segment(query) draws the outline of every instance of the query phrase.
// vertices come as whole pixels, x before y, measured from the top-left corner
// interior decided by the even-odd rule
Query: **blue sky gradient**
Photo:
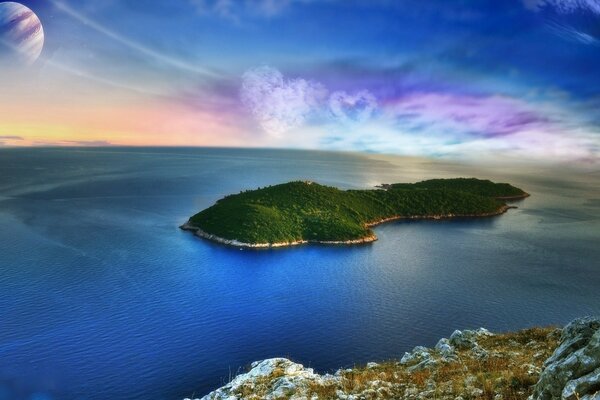
[[[70,140],[119,144],[268,146],[370,151],[423,156],[471,157],[488,155],[546,161],[564,160],[595,164],[598,160],[600,113],[600,0],[426,1],[406,0],[343,1],[329,0],[184,0],[175,2],[119,0],[33,0],[21,2],[36,13],[44,25],[45,43],[41,58],[29,69],[4,67],[8,90],[0,98],[0,104],[12,103],[11,115],[0,129],[0,135],[24,137],[4,144],[45,144]],[[14,111],[17,107],[40,107],[51,104],[53,115],[31,121]],[[136,119],[151,114],[150,126],[125,120],[127,115]],[[40,92],[39,104],[32,105],[28,94],[32,87]],[[40,129],[46,126],[51,133],[46,139]],[[114,125],[105,122],[112,112]],[[94,116],[93,108],[103,110]]]

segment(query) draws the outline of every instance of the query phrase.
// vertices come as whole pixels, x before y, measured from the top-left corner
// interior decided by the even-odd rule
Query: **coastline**
[[[229,246],[241,248],[250,248],[261,249],[289,247],[307,244],[340,245],[354,245],[371,243],[379,239],[374,233],[364,237],[355,239],[336,241],[308,240],[299,240],[290,242],[260,243],[251,243],[241,242],[237,240],[224,238],[211,234],[192,224],[189,220],[179,227],[180,229],[193,232],[198,237]],[[364,224],[368,228],[374,227],[389,222],[401,220],[439,220],[467,218],[483,218],[497,216],[505,213],[510,209],[518,208],[515,206],[503,205],[497,210],[493,212],[477,214],[450,214],[428,215],[417,215],[411,216],[397,215]],[[510,197],[514,200],[528,197],[529,193],[518,197]]]
[[[505,196],[495,197],[495,199],[502,200],[506,200],[510,201],[517,200],[521,200],[531,196],[529,193],[524,192],[523,194],[514,196]]]

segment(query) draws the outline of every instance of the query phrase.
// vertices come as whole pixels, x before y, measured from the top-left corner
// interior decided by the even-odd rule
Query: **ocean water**
[[[415,345],[431,345],[457,328],[486,327],[497,332],[535,325],[563,324],[577,316],[600,313],[600,175],[597,171],[501,166],[487,168],[413,159],[295,151],[215,149],[104,149],[0,149],[0,399],[132,399],[159,400],[206,394],[253,361],[276,356],[289,357],[324,372],[361,363],[399,357]],[[307,246],[273,250],[240,250],[207,242],[177,228],[188,217],[228,193],[296,179],[307,179],[346,188],[450,176],[474,176],[510,182],[533,194],[503,216],[481,220],[397,222],[375,228],[379,240],[371,245],[348,247]]]

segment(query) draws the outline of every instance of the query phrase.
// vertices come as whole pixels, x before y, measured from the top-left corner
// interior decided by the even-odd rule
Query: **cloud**
[[[588,11],[600,15],[600,0],[523,0],[523,3],[527,9],[538,11],[548,7],[552,8],[558,12],[564,14],[568,14],[576,12],[584,12]]]
[[[22,141],[25,139],[21,136],[13,135],[0,135],[0,147],[6,146],[16,141]]]
[[[597,27],[600,22],[600,0],[522,0],[525,7],[530,10],[537,12],[547,19],[547,24],[550,30],[558,36],[564,39],[586,45],[596,45],[600,44]]]
[[[64,143],[79,146],[101,147],[106,146],[110,146],[114,145],[110,142],[105,140],[67,140],[62,143]]]
[[[189,0],[190,4],[202,15],[208,15],[213,14],[225,19],[228,19],[237,22],[244,16],[264,18],[269,18],[277,16],[281,14],[294,4],[306,4],[321,1],[328,1],[326,0]]]
[[[557,22],[551,21],[549,24],[550,29],[557,35],[565,39],[577,42],[588,45],[596,45],[600,43],[600,40],[592,35],[582,31],[578,30],[570,25],[564,24]]]
[[[331,94],[329,98],[329,107],[333,115],[342,122],[347,124],[352,123],[361,123],[370,119],[374,111],[377,107],[377,102],[375,96],[367,90],[363,90],[349,95],[346,91],[337,91]]]
[[[319,83],[299,78],[295,79],[285,79],[282,73],[276,69],[266,66],[246,71],[242,78],[242,85],[240,95],[243,104],[250,110],[261,126],[267,133],[277,136],[295,128],[302,126],[312,113],[317,111],[327,92],[325,88]]]
[[[469,135],[483,137],[503,136],[536,126],[546,125],[549,121],[547,117],[538,113],[523,101],[509,97],[496,95],[484,96],[479,96],[438,92],[424,92],[410,94],[387,103],[387,113],[397,119],[399,127],[415,127],[419,130],[424,129],[431,131],[450,132],[448,131],[463,132],[465,137]]]
[[[88,147],[102,147],[113,146],[114,144],[108,141],[104,140],[58,140],[56,141],[34,141],[32,144],[35,146],[47,146],[54,147],[52,146],[60,147],[65,146]]]
[[[546,127],[533,125],[506,136],[463,136],[460,131],[425,129],[417,134],[386,119],[374,119],[357,129],[349,128],[341,135],[321,127],[308,127],[301,138],[294,137],[289,140],[298,147],[306,147],[307,142],[314,148],[326,148],[330,150],[357,151],[415,156],[436,157],[466,160],[513,160],[523,162],[584,162],[598,165],[600,161],[600,146],[598,145],[597,132],[581,127],[566,132],[560,125]]]
[[[256,16],[263,17],[271,17],[277,15],[289,6],[292,1],[290,0],[201,0],[189,0],[192,5],[201,15],[215,14],[222,18],[239,21],[241,14],[246,13],[250,13]]]
[[[239,19],[238,18],[238,14],[235,3],[231,0],[190,0],[190,4],[195,8],[197,12],[203,15],[210,14],[215,14],[223,18],[235,20]]]
[[[90,18],[80,13],[61,0],[50,0],[53,5],[59,10],[88,27],[124,46],[143,55],[156,60],[162,63],[179,69],[208,77],[214,77],[218,75],[214,72],[184,60],[163,53],[131,39],[119,33],[114,31]],[[218,0],[222,2],[227,0]]]

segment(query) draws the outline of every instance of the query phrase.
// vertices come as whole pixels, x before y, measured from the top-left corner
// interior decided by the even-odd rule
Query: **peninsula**
[[[377,238],[370,228],[384,222],[402,219],[437,219],[493,216],[503,213],[510,208],[504,201],[523,198],[529,196],[526,192],[509,184],[471,178],[436,179],[413,183],[385,184],[370,190],[344,190],[307,181],[296,181],[242,192],[222,198],[212,206],[192,216],[181,228],[195,232],[198,236],[225,244],[242,247],[279,247],[310,243],[339,244],[353,244],[373,242]]]

